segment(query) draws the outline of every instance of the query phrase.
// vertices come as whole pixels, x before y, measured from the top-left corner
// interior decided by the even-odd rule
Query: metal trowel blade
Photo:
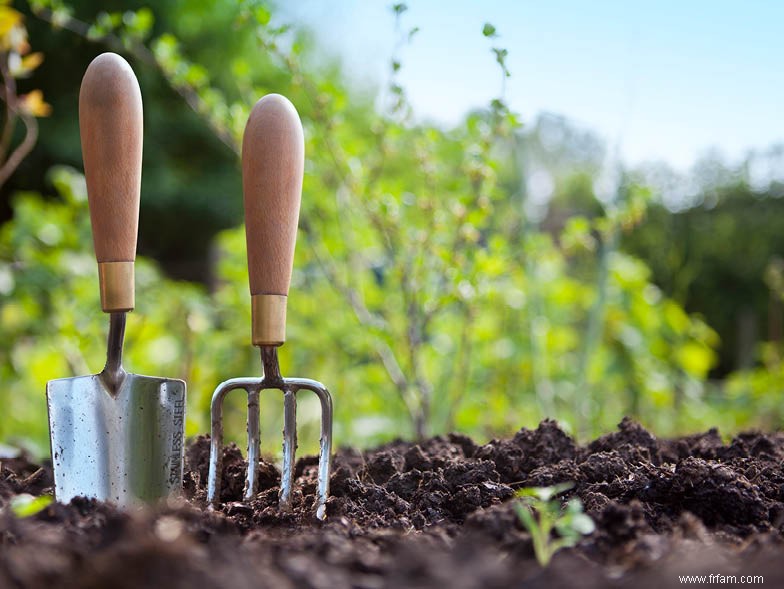
[[[185,384],[182,380],[150,377],[127,373],[115,395],[109,391],[99,375],[52,380],[47,383],[47,399],[56,499],[63,504],[78,496],[113,502],[121,506],[153,501],[180,491],[182,484],[183,445],[185,409]]]

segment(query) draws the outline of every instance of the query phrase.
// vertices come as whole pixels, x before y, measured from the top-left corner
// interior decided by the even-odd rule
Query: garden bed
[[[127,513],[91,500],[75,500],[69,505],[52,504],[33,516],[18,518],[5,507],[0,515],[0,587],[264,587],[369,588],[392,587],[613,587],[658,588],[679,585],[678,575],[761,575],[766,586],[784,586],[784,434],[747,433],[725,444],[716,431],[672,440],[658,440],[633,421],[624,420],[615,432],[579,447],[550,420],[533,430],[523,429],[512,438],[478,445],[463,435],[433,438],[419,445],[397,441],[367,452],[345,449],[335,454],[327,521],[323,524],[312,519],[316,469],[313,457],[298,461],[294,511],[283,515],[277,511],[278,471],[263,463],[260,494],[251,504],[240,503],[245,465],[236,446],[225,449],[222,509],[214,512],[204,508],[209,440],[198,438],[187,449],[185,500],[151,510]],[[514,490],[521,487],[546,486],[568,481],[575,485],[561,497],[579,497],[597,529],[575,547],[561,550],[545,570],[535,561],[531,540],[514,510]],[[51,472],[20,458],[3,460],[0,476],[0,506],[6,507],[13,494],[51,492]]]

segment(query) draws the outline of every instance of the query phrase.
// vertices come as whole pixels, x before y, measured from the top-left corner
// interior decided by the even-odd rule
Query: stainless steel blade
[[[99,375],[53,380],[47,384],[47,398],[56,500],[65,503],[78,496],[110,501],[121,506],[153,501],[180,491],[182,482],[185,405],[185,384],[182,380],[150,377],[127,373],[113,395]]]

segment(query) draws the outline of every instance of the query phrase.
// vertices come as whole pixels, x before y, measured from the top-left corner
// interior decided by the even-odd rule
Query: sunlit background
[[[4,77],[10,84],[1,149],[0,310],[0,442],[47,453],[47,427],[44,390],[47,379],[95,373],[104,365],[107,321],[100,312],[78,136],[77,101],[80,78],[91,59],[108,49],[126,56],[140,80],[145,107],[145,142],[136,309],[129,322],[125,364],[134,372],[183,378],[189,383],[188,435],[207,432],[209,399],[215,386],[226,378],[261,374],[257,352],[249,345],[249,304],[238,148],[248,111],[258,97],[273,91],[290,96],[304,120],[307,160],[298,248],[289,306],[289,340],[280,353],[284,375],[316,378],[334,391],[338,443],[366,445],[397,436],[414,437],[459,430],[486,440],[552,417],[581,439],[610,429],[627,414],[663,436],[718,426],[725,435],[746,427],[780,428],[784,417],[784,308],[784,84],[780,70],[784,5],[773,2],[434,2],[272,2],[227,0],[120,2],[42,0],[0,9]],[[282,403],[270,393],[261,411],[265,452],[279,451]],[[311,451],[317,440],[318,406],[303,396],[299,414],[301,446]],[[243,443],[243,399],[234,398],[226,412],[230,438]]]
[[[510,106],[528,121],[546,112],[593,131],[618,149],[625,162],[636,165],[657,160],[684,172],[714,150],[730,162],[738,162],[751,151],[764,149],[781,141],[782,129],[775,123],[784,101],[784,79],[779,72],[784,43],[777,25],[784,19],[784,6],[773,1],[737,2],[581,2],[577,1],[533,2],[457,0],[448,4],[432,1],[410,2],[401,23],[420,29],[400,53],[403,66],[399,79],[406,88],[417,119],[456,125],[469,110],[485,106],[501,90],[499,74],[488,57],[491,46],[507,48],[510,73],[504,94]],[[281,5],[282,15],[310,26],[324,51],[342,60],[352,80],[373,87],[387,78],[387,65],[398,41],[388,15],[390,3],[343,0],[328,2],[307,0]],[[496,25],[499,38],[490,42],[479,33],[486,22]]]

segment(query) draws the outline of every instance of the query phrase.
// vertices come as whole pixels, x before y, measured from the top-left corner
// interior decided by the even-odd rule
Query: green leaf
[[[187,72],[185,76],[185,80],[187,83],[195,88],[199,88],[209,83],[208,71],[203,66],[197,65],[191,65],[187,68]]]
[[[57,28],[61,28],[65,26],[70,20],[71,16],[71,9],[64,7],[58,7],[52,10],[51,16],[51,20],[53,27]]]
[[[99,40],[108,34],[108,31],[101,25],[97,23],[93,23],[88,29],[86,35],[86,39],[93,41]]]
[[[567,220],[561,236],[561,245],[568,251],[572,251],[581,249],[593,252],[596,248],[596,241],[591,233],[591,225],[589,220],[585,217],[577,215]]]
[[[144,7],[137,11],[129,11],[125,12],[122,18],[122,22],[126,27],[128,32],[137,38],[144,39],[149,33],[154,23],[154,17],[152,11],[148,8]]]
[[[531,508],[525,505],[519,504],[521,503],[516,503],[514,506],[519,518],[522,522],[525,528],[530,531],[537,527],[538,523],[535,519],[532,513]]]
[[[546,502],[561,493],[570,489],[575,485],[571,482],[567,482],[545,487],[529,487],[523,488],[517,491],[517,497],[533,497]]]
[[[692,341],[688,341],[678,347],[675,355],[679,363],[687,373],[702,378],[707,374],[714,362],[714,352],[708,347]]]
[[[485,23],[483,27],[482,32],[484,36],[489,38],[493,38],[497,37],[496,29],[493,25],[489,23]]]
[[[271,13],[270,9],[266,6],[256,6],[254,13],[254,17],[258,25],[264,26],[268,25],[271,19]]]
[[[10,508],[13,514],[18,518],[24,518],[32,516],[43,510],[53,502],[53,497],[49,495],[34,496],[29,494],[21,494],[12,498],[10,502]]]
[[[508,50],[503,48],[492,48],[493,53],[496,55],[496,60],[498,64],[502,66],[506,75],[509,76],[509,72],[507,71],[505,61],[508,54]]]
[[[491,100],[491,106],[492,110],[503,113],[507,107],[503,100],[496,98]]]
[[[583,513],[576,514],[572,522],[573,529],[583,535],[588,535],[595,531],[595,524],[593,520],[587,515]]]
[[[570,539],[572,545],[577,543],[581,535],[590,534],[595,528],[593,520],[583,513],[582,503],[579,499],[573,498],[568,502],[566,507],[557,520],[555,526],[558,534],[564,538]]]

